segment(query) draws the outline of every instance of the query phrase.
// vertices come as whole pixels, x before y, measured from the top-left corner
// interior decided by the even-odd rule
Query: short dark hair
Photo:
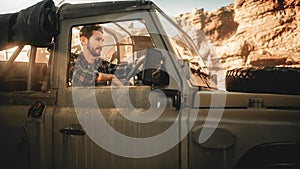
[[[101,31],[99,32],[103,33],[103,29],[102,26],[98,25],[87,25],[83,26],[80,30],[80,37],[83,36],[84,36],[89,39],[92,35],[92,32],[95,31]]]

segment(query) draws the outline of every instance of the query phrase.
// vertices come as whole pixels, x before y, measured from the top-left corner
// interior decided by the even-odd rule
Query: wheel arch
[[[284,168],[293,169],[300,168],[300,142],[288,142],[284,143],[267,143],[258,145],[253,147],[244,153],[235,166],[234,169],[271,169]]]

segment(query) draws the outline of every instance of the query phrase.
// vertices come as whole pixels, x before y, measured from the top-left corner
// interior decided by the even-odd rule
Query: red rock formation
[[[218,71],[219,69],[226,70],[237,67],[246,66],[255,66],[259,65],[270,66],[283,66],[300,65],[300,0],[235,0],[233,4],[215,10],[208,13],[202,9],[195,9],[190,13],[180,15],[176,18],[176,22],[184,28],[189,33],[193,33],[193,39],[198,47],[201,54],[206,54],[202,57],[205,59],[212,58],[208,63],[214,63],[210,67],[212,72]],[[195,37],[194,31],[198,31],[197,35],[201,35],[201,37]],[[208,46],[210,48],[203,48]]]

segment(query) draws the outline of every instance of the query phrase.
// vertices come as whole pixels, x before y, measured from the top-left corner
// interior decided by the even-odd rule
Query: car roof
[[[153,7],[154,3],[150,1],[111,1],[107,2],[97,2],[87,3],[71,4],[69,3],[61,5],[58,10],[59,15],[60,19],[69,19],[85,17],[92,16],[96,16],[100,14],[113,13],[123,12],[130,11],[145,9],[149,9]]]

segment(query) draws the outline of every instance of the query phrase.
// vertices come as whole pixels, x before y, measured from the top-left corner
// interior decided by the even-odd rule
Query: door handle
[[[60,129],[60,133],[64,134],[65,135],[77,135],[82,136],[86,134],[86,133],[79,124],[75,124],[68,126],[62,129]]]

